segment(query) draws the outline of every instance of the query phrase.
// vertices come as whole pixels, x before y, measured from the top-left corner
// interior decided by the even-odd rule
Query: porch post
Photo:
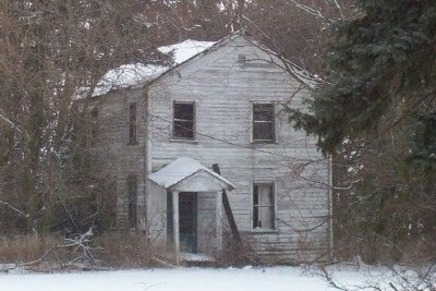
[[[173,216],[173,233],[174,249],[176,261],[177,264],[179,264],[180,241],[179,228],[179,192],[174,191],[172,192]]]
[[[216,195],[216,244],[216,249],[217,255],[222,249],[222,200],[222,192],[218,191]]]

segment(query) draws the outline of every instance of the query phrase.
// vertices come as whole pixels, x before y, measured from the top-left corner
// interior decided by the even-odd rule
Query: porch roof
[[[204,179],[218,186],[223,190],[232,190],[236,188],[232,183],[220,175],[207,168],[198,161],[187,157],[181,157],[166,166],[160,170],[149,175],[148,178],[167,190],[176,189],[178,185],[182,185],[185,187],[192,182],[191,184],[196,184],[197,190],[200,184],[201,184],[198,178]],[[208,191],[206,184],[203,191]]]

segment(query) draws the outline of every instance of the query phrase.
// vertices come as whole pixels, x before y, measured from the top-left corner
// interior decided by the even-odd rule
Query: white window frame
[[[251,196],[251,227],[252,231],[257,232],[276,232],[277,230],[277,200],[276,183],[273,181],[256,181],[252,183]],[[254,200],[254,190],[256,185],[271,185],[273,193],[272,192],[273,198],[273,205],[267,205],[263,206],[259,205],[255,205]],[[255,212],[255,207],[259,208],[260,207],[270,207],[273,212],[272,215],[272,228],[261,226],[262,227],[255,226],[254,220]]]
[[[276,107],[274,102],[262,101],[252,101],[251,108],[251,139],[252,143],[276,143],[277,138],[276,133],[277,119],[276,121],[275,107]],[[261,139],[255,138],[255,133],[254,135],[255,128],[255,124],[256,122],[254,119],[254,110],[256,105],[271,105],[272,107],[272,111],[273,117],[272,119],[273,135],[272,139]],[[258,122],[267,122],[265,121],[257,121]]]
[[[197,120],[196,116],[197,108],[197,102],[195,101],[188,101],[172,100],[171,107],[171,122],[172,120],[171,127],[171,140],[176,141],[196,141],[196,126]],[[189,137],[181,137],[175,136],[175,105],[178,104],[189,104],[193,105],[193,136],[188,138]],[[184,120],[187,121],[189,120]]]

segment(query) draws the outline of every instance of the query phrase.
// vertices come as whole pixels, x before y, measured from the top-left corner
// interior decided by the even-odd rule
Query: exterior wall
[[[90,154],[96,158],[98,167],[98,175],[114,182],[117,196],[117,211],[116,228],[129,229],[128,215],[127,177],[130,175],[136,176],[137,182],[137,209],[138,229],[145,229],[146,225],[145,220],[146,211],[145,206],[145,176],[146,178],[145,165],[146,142],[145,135],[145,98],[142,90],[137,89],[135,90],[123,90],[108,94],[103,96],[91,98],[83,102],[86,111],[91,112],[94,108],[98,108],[98,124],[96,132],[97,133],[89,147]],[[129,146],[129,107],[132,102],[136,102],[137,114],[137,143]]]
[[[151,241],[153,242],[162,249],[172,251],[172,246],[167,246],[167,191],[155,183],[151,182],[148,184],[147,199],[147,231],[149,235]]]
[[[316,150],[316,140],[301,131],[295,131],[288,123],[286,114],[282,110],[282,105],[289,103],[294,107],[303,108],[302,99],[307,96],[307,91],[300,89],[300,84],[272,62],[280,62],[247,41],[244,37],[236,36],[226,41],[218,49],[196,57],[188,62],[174,69],[150,85],[148,93],[149,97],[148,134],[149,143],[148,152],[148,170],[154,172],[181,156],[191,157],[210,167],[215,163],[219,164],[222,175],[236,185],[236,189],[229,193],[230,202],[239,229],[260,255],[267,259],[279,256],[288,260],[299,261],[312,260],[328,253],[330,241],[329,210],[329,160],[323,158]],[[253,182],[274,182],[276,199],[276,231],[252,230]],[[254,102],[271,102],[275,105],[276,121],[276,143],[252,143],[252,106]],[[172,105],[174,101],[195,101],[196,137],[194,141],[171,140]]]
[[[199,192],[197,197],[197,212],[198,210],[197,217],[198,217],[197,224],[197,246],[198,252],[200,252],[212,255],[216,254],[217,230],[217,192]]]

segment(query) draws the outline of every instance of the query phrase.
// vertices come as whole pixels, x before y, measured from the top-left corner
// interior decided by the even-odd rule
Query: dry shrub
[[[393,249],[395,257],[402,263],[410,265],[425,265],[430,262],[434,263],[436,258],[436,240],[427,240],[427,241],[420,239],[412,239],[410,240],[404,240],[396,244]]]
[[[401,263],[399,264],[414,265],[425,264],[436,257],[436,240],[430,240],[426,241],[419,239],[407,239],[394,242],[382,237],[372,240],[347,236],[343,236],[342,238],[336,240],[335,251],[335,257],[343,261],[352,261],[357,256],[361,257],[364,262],[370,264],[379,263],[386,264]]]
[[[0,238],[0,264],[13,264],[37,271],[51,271],[55,270],[59,271],[71,269],[85,269],[102,267],[128,268],[147,267],[156,264],[154,257],[155,249],[147,239],[145,234],[137,232],[129,232],[108,232],[91,238],[83,244],[76,244],[71,240],[68,241],[64,238],[53,234],[45,236],[27,235]]]
[[[55,248],[58,243],[59,239],[53,236],[49,236],[41,237],[34,235],[20,235],[18,236],[8,237],[4,237],[0,238],[0,262],[5,264],[12,263],[19,264],[34,261],[40,258]]]
[[[222,266],[242,266],[250,264],[255,265],[259,264],[259,259],[254,251],[252,242],[251,242],[249,237],[242,237],[242,244],[237,243],[232,239],[232,235],[229,230],[225,230],[223,238],[223,247],[221,251],[217,255],[217,263]]]
[[[148,240],[147,235],[139,232],[131,232],[127,231],[123,232],[120,231],[116,232],[107,232],[95,238],[95,245],[98,246],[99,252],[96,257],[100,263],[100,264],[113,267],[122,268],[132,268],[153,266],[157,263],[153,258],[156,252],[154,247]]]

